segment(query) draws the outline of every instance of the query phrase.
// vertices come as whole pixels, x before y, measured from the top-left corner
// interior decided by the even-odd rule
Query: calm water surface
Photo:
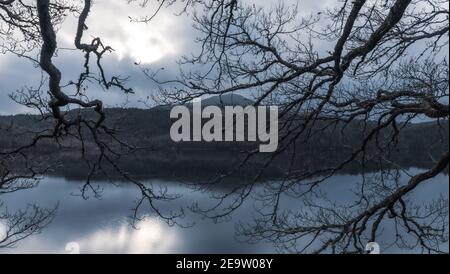
[[[80,183],[67,181],[63,178],[46,178],[37,188],[6,195],[1,198],[11,210],[23,208],[30,203],[51,207],[60,202],[56,217],[50,225],[46,227],[42,233],[28,238],[18,243],[14,248],[0,249],[0,253],[65,253],[65,247],[68,242],[75,242],[79,244],[81,253],[272,253],[278,251],[269,243],[262,242],[255,244],[250,244],[239,241],[235,235],[235,226],[237,222],[250,220],[255,212],[253,198],[246,202],[233,216],[232,221],[216,223],[208,219],[203,219],[194,213],[188,212],[184,222],[195,222],[194,227],[184,228],[176,226],[169,226],[164,222],[156,218],[149,218],[138,224],[139,229],[133,229],[130,225],[130,217],[135,200],[139,197],[135,186],[128,184],[117,186],[102,183],[103,190],[101,199],[93,199],[85,200],[73,194],[79,194]],[[178,193],[184,195],[181,199],[171,202],[167,205],[175,210],[196,201],[202,204],[208,204],[210,200],[209,194],[196,192],[180,183],[156,180],[152,180],[153,185],[168,186],[171,193]],[[448,196],[449,190],[448,175],[440,175],[433,179],[434,183],[424,184],[410,197],[419,200],[424,200],[442,195]],[[334,176],[327,186],[327,190],[331,193],[345,198],[348,192],[346,185],[350,180],[356,180],[358,176],[346,175]],[[286,201],[285,206],[295,208],[295,200]],[[390,252],[405,252],[391,247]],[[448,243],[444,248],[448,251]]]

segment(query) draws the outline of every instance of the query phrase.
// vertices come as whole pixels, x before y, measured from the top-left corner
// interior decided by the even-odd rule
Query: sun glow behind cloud
[[[139,26],[130,26],[126,29],[129,39],[121,43],[120,41],[113,41],[116,45],[116,53],[120,60],[128,56],[137,62],[148,63],[152,63],[159,60],[168,55],[176,53],[174,46],[168,41],[165,38],[161,33],[153,33],[145,29],[147,25],[140,24]]]
[[[173,15],[170,10],[163,10],[149,24],[132,22],[129,18],[138,18],[152,13],[153,9],[151,6],[143,8],[138,5],[129,4],[125,1],[118,1],[98,0],[92,8],[87,21],[88,28],[85,32],[83,39],[84,43],[88,43],[92,37],[100,37],[105,45],[111,46],[114,50],[112,56],[116,57],[119,61],[126,58],[130,58],[135,62],[147,64],[156,62],[168,56],[177,54],[181,45],[180,41],[175,41],[176,34],[175,30],[180,29],[180,22],[181,18]],[[75,32],[73,28],[76,24],[75,20],[73,19],[66,22],[60,33],[63,43],[73,47],[74,34]]]

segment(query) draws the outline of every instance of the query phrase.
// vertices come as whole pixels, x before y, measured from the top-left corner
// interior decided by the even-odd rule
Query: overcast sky
[[[117,90],[104,91],[96,89],[89,90],[90,98],[101,98],[107,106],[123,106],[124,102],[129,106],[145,107],[139,101],[144,100],[157,88],[144,75],[139,67],[134,64],[138,61],[142,66],[154,69],[165,67],[165,76],[176,75],[178,70],[176,62],[180,57],[196,50],[194,40],[197,35],[192,27],[192,22],[187,15],[178,16],[174,14],[181,9],[177,6],[167,9],[162,9],[155,19],[147,24],[141,24],[130,22],[129,17],[136,17],[150,15],[155,9],[154,4],[144,9],[136,4],[129,5],[127,0],[96,0],[87,23],[89,29],[84,37],[85,42],[90,37],[101,37],[104,43],[111,46],[115,51],[103,60],[107,73],[129,77],[129,86],[133,88],[136,93],[127,97]],[[30,61],[7,54],[5,55],[0,54],[0,115],[23,113],[28,113],[30,110],[11,101],[7,95],[26,85],[36,87],[41,76],[40,70],[32,65]],[[73,50],[73,43],[76,24],[76,18],[69,17],[63,24],[57,34],[59,47],[58,55],[53,59],[63,74],[63,83],[76,78],[82,68],[81,52]],[[291,0],[283,2],[289,4],[298,3],[300,14],[307,15],[336,5],[339,1],[333,0]],[[277,0],[254,0],[258,5],[267,6],[276,4]],[[157,1],[148,1],[153,3]]]
[[[137,92],[129,98],[131,104],[135,104],[140,99],[145,98],[147,93],[151,91],[152,87],[139,68],[133,63],[141,62],[143,66],[164,66],[175,69],[175,62],[180,55],[184,54],[192,41],[192,30],[187,16],[174,16],[174,10],[163,10],[150,24],[139,24],[130,22],[128,16],[136,17],[151,13],[153,6],[143,9],[137,5],[128,5],[125,0],[114,1],[106,0],[96,0],[87,23],[89,28],[84,37],[84,42],[93,37],[101,37],[105,44],[111,46],[115,51],[105,57],[103,61],[108,75],[115,74],[130,77],[128,84]],[[30,111],[25,108],[12,102],[7,96],[24,85],[36,86],[41,76],[40,70],[33,67],[31,62],[23,58],[19,58],[10,54],[0,55],[0,114],[20,113]],[[68,18],[57,33],[59,49],[54,61],[63,73],[63,82],[74,78],[82,69],[82,56],[80,52],[72,50],[76,25],[76,18]],[[91,90],[89,92],[92,98],[99,97],[104,100],[107,105],[112,106],[123,103],[126,98],[116,90],[107,91]]]
[[[157,17],[147,24],[141,24],[130,22],[129,18],[149,15],[155,10],[154,1],[148,1],[154,4],[144,9],[136,4],[128,4],[126,0],[96,0],[87,23],[89,29],[84,37],[85,41],[90,37],[101,37],[105,44],[110,45],[115,51],[103,60],[109,74],[116,74],[129,77],[129,85],[134,89],[135,94],[126,97],[117,90],[105,91],[94,89],[89,91],[90,97],[102,99],[107,106],[121,106],[126,102],[127,106],[145,106],[138,101],[144,100],[155,90],[155,86],[146,78],[135,62],[139,62],[143,66],[153,69],[165,67],[165,75],[176,75],[178,68],[175,62],[183,55],[190,54],[196,47],[194,40],[196,34],[192,27],[192,22],[187,15],[178,16],[174,14],[181,9],[177,6],[161,10]],[[30,110],[11,101],[7,95],[25,86],[37,86],[41,77],[41,71],[32,65],[30,61],[8,54],[0,54],[0,115],[4,115],[20,113],[29,113]],[[72,50],[77,18],[70,17],[63,24],[57,34],[59,47],[58,55],[53,60],[63,73],[63,81],[68,81],[76,77],[82,68],[82,60],[80,52]],[[331,0],[321,1],[307,0],[291,1],[286,2],[302,4],[301,13],[310,13],[331,5],[337,1]],[[269,6],[275,3],[271,0],[254,1],[259,5]]]

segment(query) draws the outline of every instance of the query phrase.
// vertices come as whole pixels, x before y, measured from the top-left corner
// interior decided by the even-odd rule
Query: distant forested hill
[[[114,108],[106,109],[107,125],[116,130],[117,137],[135,147],[137,149],[118,160],[127,171],[137,176],[210,176],[228,171],[239,164],[245,156],[247,151],[257,148],[257,144],[253,142],[190,142],[176,143],[171,140],[169,134],[172,122],[169,116],[170,107],[156,107],[151,109],[126,109]],[[406,167],[429,167],[442,151],[448,150],[448,121],[444,121],[439,125],[432,123],[417,123],[407,125],[401,132],[399,145],[389,153],[389,160]],[[337,127],[328,129],[311,143],[305,144],[300,143],[295,145],[296,153],[293,168],[302,169],[319,166],[331,166],[351,152],[361,141],[362,129],[358,122],[348,124],[343,132]],[[43,141],[32,151],[37,159],[61,162],[55,172],[70,177],[84,176],[86,167],[81,159],[79,142],[69,138],[58,144],[51,141]],[[29,143],[35,132],[41,132],[52,127],[52,123],[33,115],[16,115],[14,116],[0,116],[0,145],[2,149],[12,148]],[[275,177],[283,175],[292,158],[292,147],[279,155],[266,171],[266,175]],[[244,169],[240,172],[240,176],[246,173],[250,176],[265,163],[270,154],[259,153],[250,160]],[[246,105],[250,102],[238,98],[232,101],[227,98],[221,102],[226,105],[235,104]],[[94,157],[97,152],[90,140],[86,140],[87,154]],[[358,167],[353,164],[345,168],[344,172],[358,172]],[[94,111],[84,110],[83,115],[90,116],[95,115]],[[210,104],[217,104],[218,99],[210,99]],[[375,159],[373,168],[379,163]]]

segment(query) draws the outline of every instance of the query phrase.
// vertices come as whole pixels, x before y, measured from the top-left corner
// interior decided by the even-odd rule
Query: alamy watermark
[[[68,242],[65,247],[65,250],[67,254],[80,254],[80,245],[76,242]]]
[[[260,141],[259,152],[273,152],[277,150],[278,146],[278,106],[225,106],[222,108],[218,106],[207,106],[202,109],[201,99],[194,99],[192,106],[192,111],[186,106],[177,106],[173,107],[170,113],[170,118],[178,119],[172,125],[170,131],[170,137],[174,142],[191,141],[197,142],[201,141],[212,142],[241,142],[246,141],[253,142]]]
[[[369,242],[368,244],[367,242],[365,249],[366,253],[371,254],[380,254],[380,247],[378,243],[376,242]]]

